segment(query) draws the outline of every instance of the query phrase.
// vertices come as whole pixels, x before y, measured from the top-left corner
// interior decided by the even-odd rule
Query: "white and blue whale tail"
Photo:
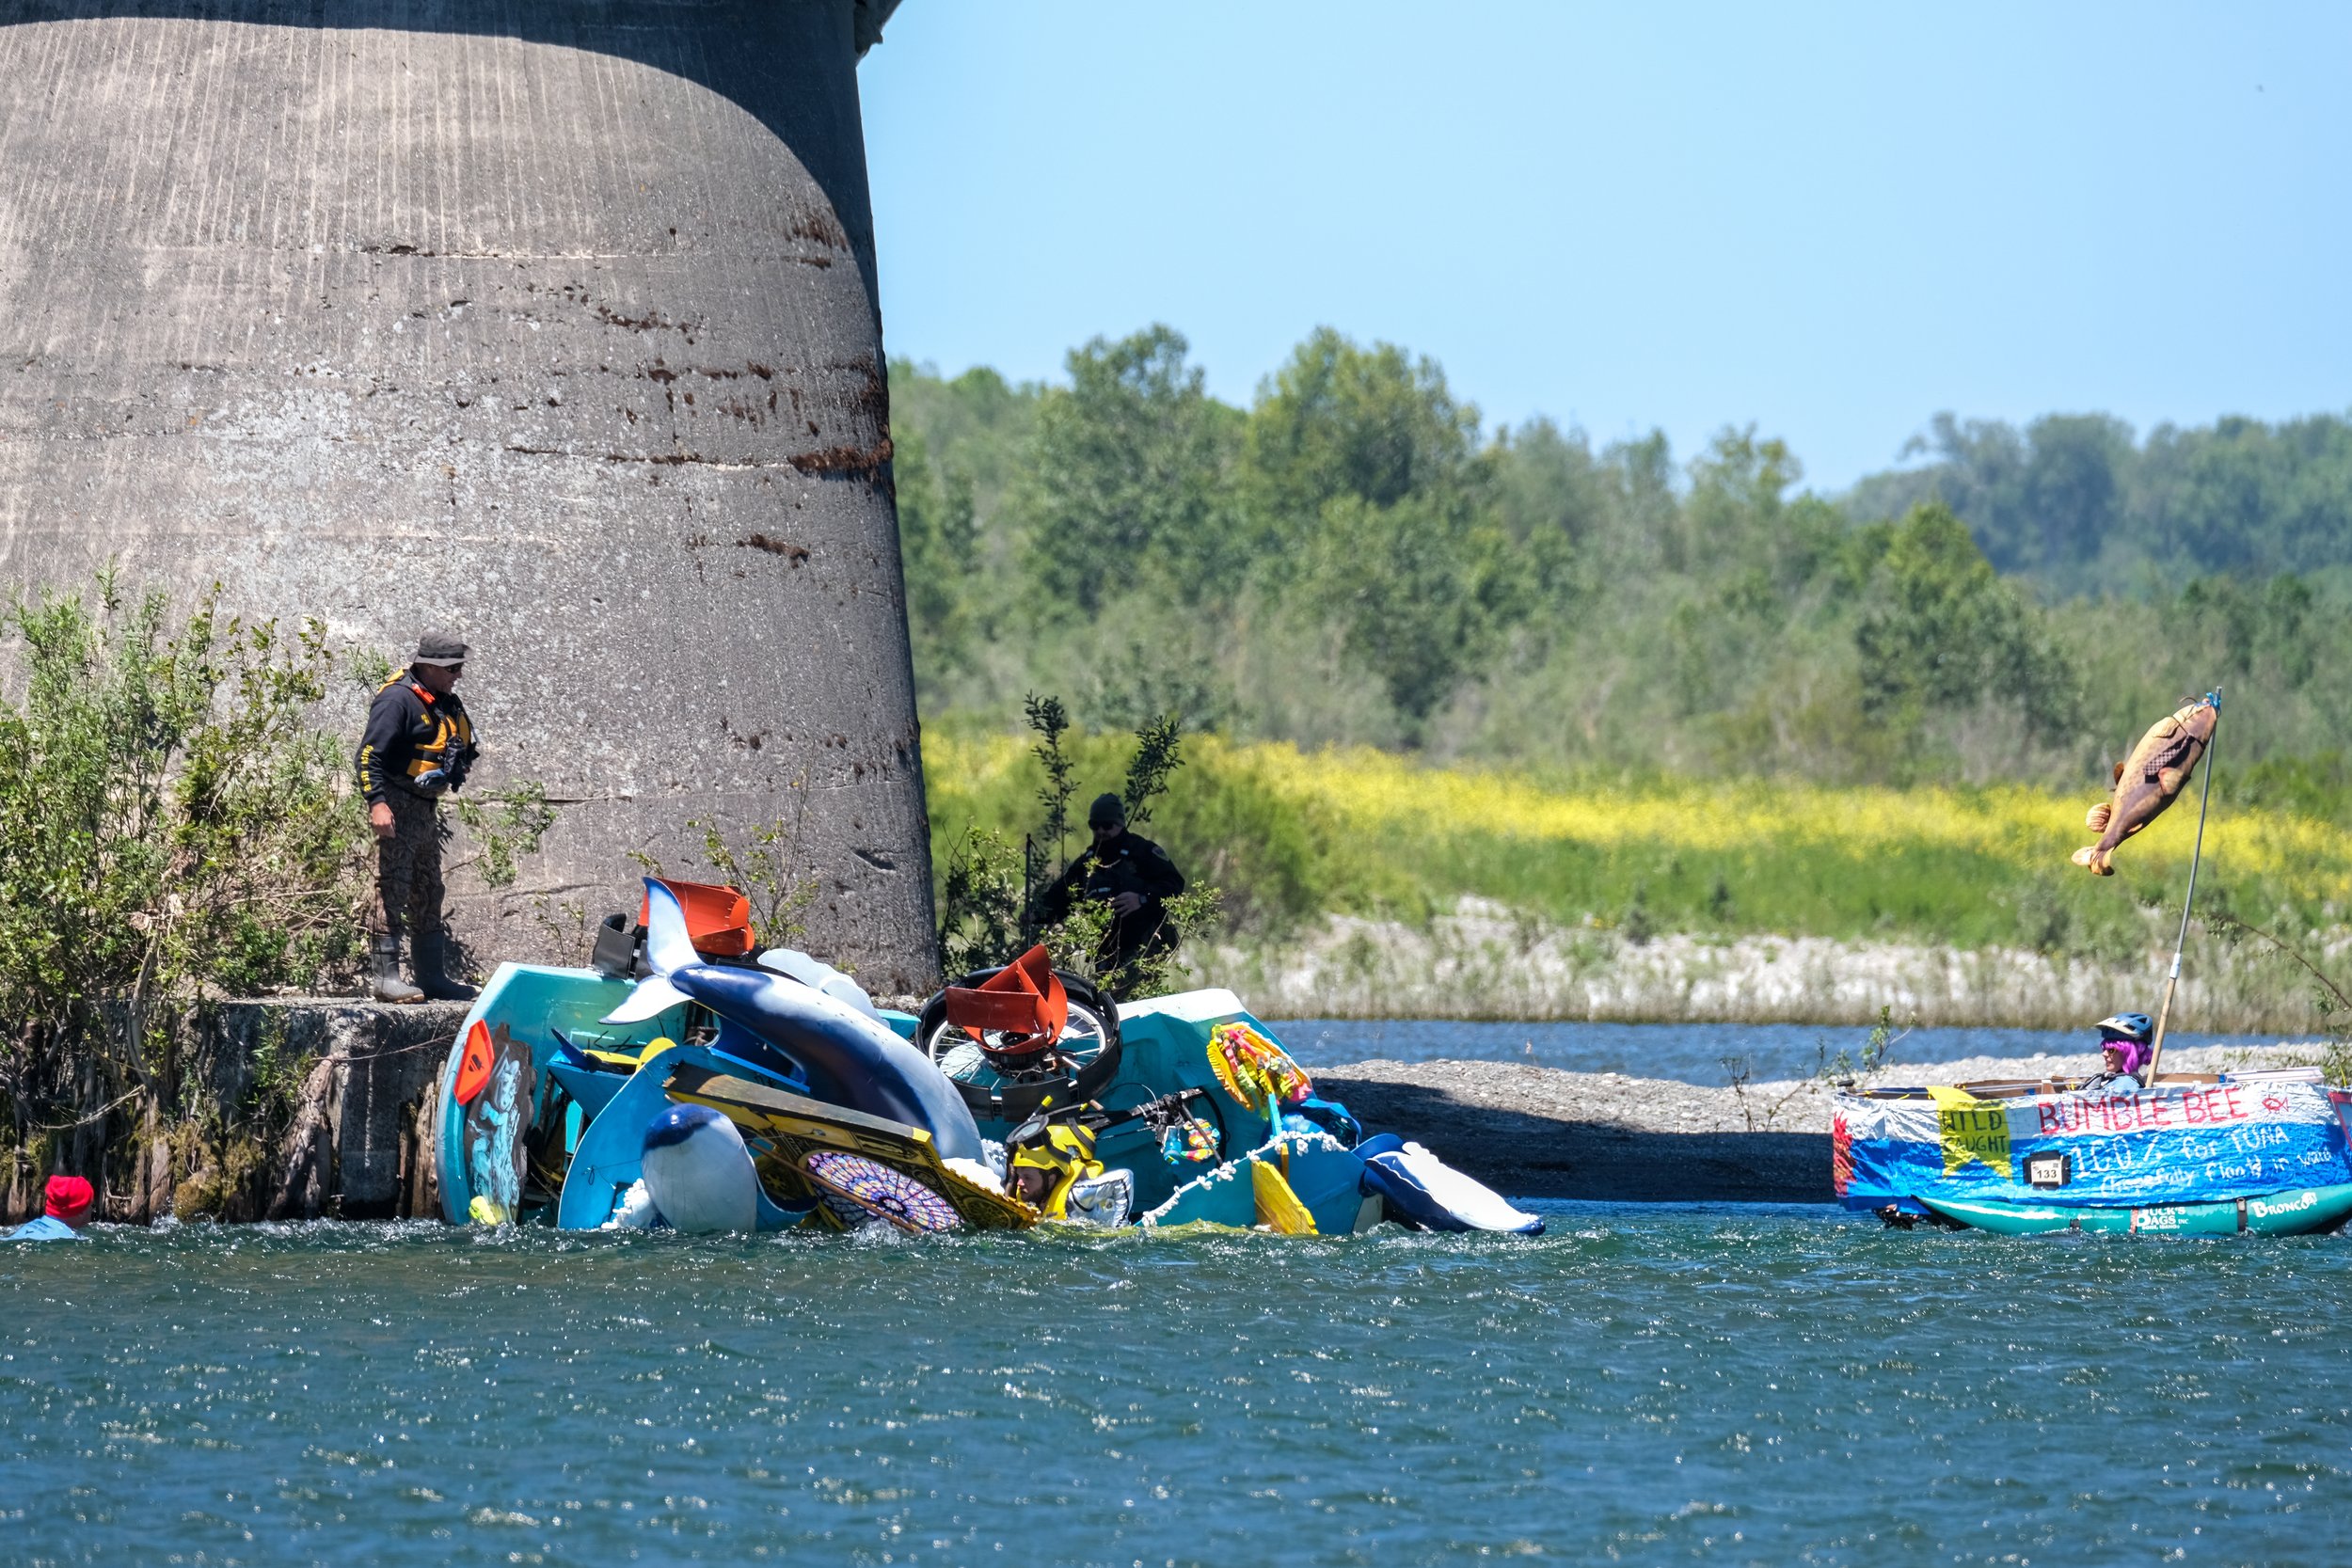
[[[1390,1216],[1415,1228],[1441,1231],[1479,1230],[1534,1235],[1545,1229],[1541,1217],[1518,1210],[1506,1199],[1471,1178],[1449,1166],[1423,1147],[1389,1133],[1365,1140],[1355,1151],[1364,1159],[1363,1190],[1380,1196]]]

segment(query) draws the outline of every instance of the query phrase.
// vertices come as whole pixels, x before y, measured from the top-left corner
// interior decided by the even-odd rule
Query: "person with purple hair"
[[[2102,1041],[2103,1071],[2083,1082],[2082,1088],[2134,1092],[2144,1086],[2143,1076],[2151,1062],[2153,1023],[2146,1014],[2134,1012],[2110,1016],[2097,1023]]]

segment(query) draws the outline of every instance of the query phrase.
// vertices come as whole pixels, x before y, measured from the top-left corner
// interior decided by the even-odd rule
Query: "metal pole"
[[[1033,901],[1031,874],[1035,856],[1033,834],[1025,833],[1022,856],[1023,879],[1022,901],[1018,918],[1020,940],[1025,943],[1034,940]]]
[[[2213,752],[2217,746],[2220,688],[2207,695],[2217,713],[2215,728],[2204,757],[2205,775],[2201,794],[2200,818],[2192,856],[2192,864],[2176,946],[2153,1033],[2148,1070],[2148,1085],[2154,1085],[2169,1014],[2180,976],[2186,934],[2190,921],[2215,767]]]

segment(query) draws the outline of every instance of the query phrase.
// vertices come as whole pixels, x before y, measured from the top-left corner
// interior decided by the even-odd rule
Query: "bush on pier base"
[[[183,1051],[211,999],[318,986],[349,968],[358,951],[367,833],[351,803],[342,744],[308,721],[334,673],[324,625],[310,619],[293,634],[223,614],[208,594],[177,627],[165,594],[128,595],[110,567],[91,594],[13,597],[0,612],[0,644],[13,689],[0,694],[0,1143],[6,1143],[5,1208],[17,1213],[45,1170],[67,1167],[101,1184],[106,1218],[154,1218],[183,1196],[193,1210],[236,1210],[292,1098],[281,1074],[262,1073],[225,1100],[202,1091]]]

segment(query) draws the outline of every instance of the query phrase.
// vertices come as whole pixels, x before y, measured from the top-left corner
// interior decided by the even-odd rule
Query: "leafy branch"
[[[804,869],[808,860],[803,848],[808,814],[804,775],[789,782],[794,795],[790,815],[748,829],[739,842],[725,822],[691,817],[685,827],[703,835],[699,863],[720,882],[742,892],[750,904],[754,930],[764,944],[786,945],[805,930],[805,915],[820,895],[821,881]],[[632,849],[627,856],[648,876],[665,876],[663,863],[642,849]]]
[[[1039,928],[1034,905],[1067,864],[1058,852],[1068,834],[1068,805],[1075,790],[1073,760],[1063,744],[1072,725],[1059,698],[1031,694],[1024,704],[1028,725],[1038,737],[1031,749],[1044,775],[1037,795],[1045,820],[1018,848],[993,832],[968,826],[947,850],[941,888],[939,938],[943,969],[951,975],[1009,961],[1032,942],[1043,942],[1061,968],[1093,981],[1101,979],[1099,955],[1114,920],[1107,902],[1075,899],[1063,918]],[[1166,794],[1171,775],[1183,765],[1181,721],[1168,714],[1140,726],[1120,795],[1132,825],[1148,821],[1152,801]],[[1179,932],[1208,929],[1222,912],[1222,894],[1214,887],[1196,886],[1165,903],[1168,918]],[[1161,994],[1179,977],[1173,951],[1131,959],[1121,967],[1122,990],[1135,997]]]
[[[1025,716],[1029,728],[1041,737],[1031,748],[1043,771],[1045,779],[1037,795],[1045,814],[1039,832],[1024,843],[1024,867],[1032,885],[1043,885],[1068,865],[1064,847],[1069,831],[1068,805],[1074,789],[1073,764],[1061,744],[1070,725],[1067,710],[1058,697],[1029,694],[1024,700]],[[1047,871],[1049,843],[1053,870]]]
[[[2270,951],[2302,971],[2311,979],[2312,1006],[2330,1037],[2331,1047],[2324,1066],[2330,1083],[2352,1083],[2352,1051],[2345,1050],[2347,1039],[2352,1039],[2352,994],[2297,946],[2267,929],[2258,927],[2224,907],[2208,911],[2201,922],[2222,942],[2234,945],[2249,936],[2264,943]]]
[[[1131,826],[1139,826],[1151,819],[1151,801],[1167,791],[1168,776],[1184,764],[1181,752],[1182,724],[1178,716],[1170,712],[1151,721],[1136,730],[1137,749],[1129,765],[1120,796]]]
[[[476,852],[471,862],[485,884],[493,888],[510,887],[518,879],[517,856],[537,852],[545,836],[557,819],[543,784],[526,781],[468,798],[452,796],[456,818],[466,829]]]
[[[722,882],[744,892],[751,905],[754,927],[764,944],[787,945],[806,929],[805,915],[820,895],[820,879],[807,874],[802,847],[806,818],[805,779],[797,777],[789,786],[795,793],[790,819],[781,817],[749,830],[739,847],[729,840],[722,823],[691,819],[687,827],[703,832],[703,861]]]

